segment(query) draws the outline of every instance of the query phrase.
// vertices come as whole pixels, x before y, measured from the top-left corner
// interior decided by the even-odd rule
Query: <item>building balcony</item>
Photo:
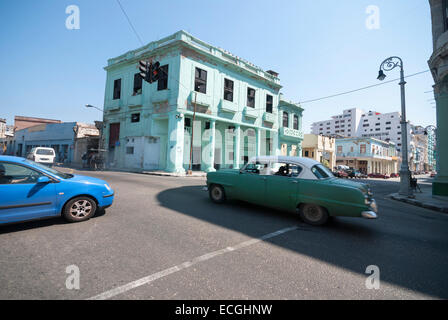
[[[142,94],[137,94],[139,95],[131,95],[128,99],[128,104],[129,106],[133,106],[142,105],[143,101]]]
[[[244,109],[243,115],[248,118],[252,118],[254,119],[258,118],[259,114],[259,110],[258,110],[255,108],[247,107],[247,105]]]
[[[123,103],[121,99],[116,99],[114,100],[110,100],[106,101],[105,107],[105,111],[115,111],[120,110],[120,109],[123,105]]]
[[[263,114],[263,120],[267,122],[274,123],[276,122],[276,119],[277,115],[273,113],[265,112]]]
[[[219,104],[220,111],[226,112],[230,112],[235,113],[238,111],[238,106],[236,103],[223,99],[220,100],[220,106]]]
[[[337,158],[369,158],[381,160],[381,159],[386,160],[394,160],[393,157],[389,156],[384,156],[377,154],[368,153],[352,152],[344,152],[342,153],[338,153],[336,154]]]
[[[150,98],[152,103],[160,103],[162,102],[169,101],[169,100],[171,96],[171,91],[170,89],[166,89],[164,90],[157,90],[153,92],[150,93]]]
[[[302,131],[290,128],[285,127],[281,127],[279,132],[281,137],[291,139],[296,139],[303,140],[303,138],[304,136]]]
[[[198,106],[209,108],[212,106],[212,97],[206,94],[198,92],[192,91],[191,92],[189,98],[189,104],[193,107],[195,103]]]

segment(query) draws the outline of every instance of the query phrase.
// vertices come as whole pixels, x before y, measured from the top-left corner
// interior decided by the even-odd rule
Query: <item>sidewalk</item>
[[[429,209],[441,212],[448,213],[448,197],[441,197],[437,196],[433,197],[431,188],[422,188],[422,193],[418,192],[414,192],[415,198],[413,199],[402,196],[397,193],[392,193],[394,194],[389,195],[392,199]]]
[[[142,171],[141,173],[143,174],[160,176],[164,176],[183,177],[206,177],[207,173],[202,171],[194,171],[193,170],[192,175],[182,174],[177,173],[169,172],[158,170],[154,171]]]

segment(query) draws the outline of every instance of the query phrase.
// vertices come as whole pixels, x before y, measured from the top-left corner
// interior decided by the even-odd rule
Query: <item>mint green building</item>
[[[223,168],[239,168],[253,156],[282,154],[282,146],[288,154],[301,154],[302,130],[302,107],[284,100],[280,94],[281,87],[277,72],[264,70],[222,49],[212,46],[181,30],[172,35],[108,60],[104,107],[104,127],[103,144],[108,151],[107,162],[110,167],[133,170],[161,170],[183,174],[187,170],[212,171]],[[144,59],[159,61],[164,71],[158,81],[152,84],[142,81],[138,74],[138,61]],[[283,113],[288,111],[288,123],[283,122]]]

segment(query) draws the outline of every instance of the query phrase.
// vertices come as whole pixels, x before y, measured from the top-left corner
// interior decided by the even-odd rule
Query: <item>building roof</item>
[[[124,62],[133,63],[150,55],[154,55],[161,51],[159,49],[166,49],[174,44],[179,43],[186,45],[193,49],[222,62],[229,65],[232,65],[270,83],[272,85],[278,88],[281,88],[280,81],[276,76],[258,67],[252,63],[221,48],[209,44],[193,36],[184,30],[180,30],[180,31],[159,40],[151,42],[148,44],[134,50],[129,51],[117,57],[108,60],[108,66],[105,67],[106,70],[112,66]]]

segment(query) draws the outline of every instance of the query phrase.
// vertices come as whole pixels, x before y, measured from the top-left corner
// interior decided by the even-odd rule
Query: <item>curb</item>
[[[405,197],[401,196],[397,194],[393,194],[389,195],[389,197],[394,200],[403,202],[417,206],[432,210],[437,211],[444,213],[448,213],[448,206],[441,206],[425,202],[420,201],[418,200]]]

